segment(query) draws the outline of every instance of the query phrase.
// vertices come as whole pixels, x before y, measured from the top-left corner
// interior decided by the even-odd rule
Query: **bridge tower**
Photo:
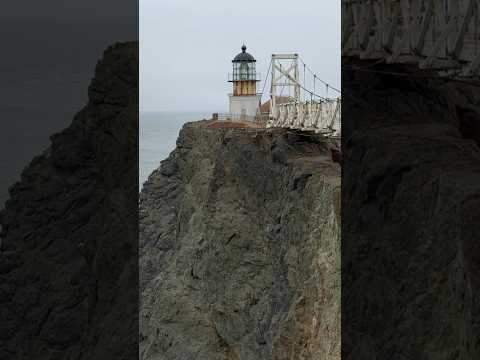
[[[276,106],[278,101],[285,102],[286,97],[288,102],[300,102],[300,94],[301,86],[300,88],[298,63],[299,55],[297,54],[272,54],[271,71],[271,83],[270,106],[270,117],[276,117]],[[293,87],[293,94],[291,91]]]
[[[256,84],[259,80],[259,75],[256,71],[256,61],[254,57],[246,51],[247,47],[243,44],[242,48],[242,52],[236,55],[232,61],[233,67],[233,73],[229,74],[229,78],[228,81],[233,83],[233,93],[229,95],[229,107],[231,115],[237,115],[253,117],[257,115],[260,107],[261,95],[257,93]]]

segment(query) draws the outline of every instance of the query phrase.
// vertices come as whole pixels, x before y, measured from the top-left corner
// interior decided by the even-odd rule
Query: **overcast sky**
[[[297,52],[320,78],[340,89],[340,0],[304,0],[290,1],[268,0],[204,0],[200,1],[184,0],[140,0],[140,110],[206,110],[225,111],[228,107],[227,95],[231,90],[231,84],[227,82],[227,75],[231,70],[233,57],[241,51],[241,45],[245,42],[247,49],[257,60],[257,68],[264,81],[272,53],[287,52]],[[263,80],[259,86],[261,92],[263,85]],[[322,86],[320,94],[326,93]]]

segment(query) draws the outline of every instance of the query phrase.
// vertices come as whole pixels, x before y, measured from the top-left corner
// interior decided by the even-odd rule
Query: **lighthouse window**
[[[240,68],[240,79],[247,79],[248,77],[248,64],[246,63],[241,63]]]

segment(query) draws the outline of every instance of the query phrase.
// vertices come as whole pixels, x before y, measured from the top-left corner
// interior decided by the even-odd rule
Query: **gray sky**
[[[272,52],[297,52],[319,77],[335,87],[340,89],[340,0],[300,0],[294,1],[272,0],[200,0],[140,0],[140,110],[210,110],[223,111],[228,109],[227,93],[231,92],[231,84],[227,82],[227,75],[231,70],[233,57],[241,51],[241,46],[244,41],[248,50],[257,60],[257,70],[263,76],[258,91],[261,92]],[[317,90],[320,95],[325,95],[325,87]]]

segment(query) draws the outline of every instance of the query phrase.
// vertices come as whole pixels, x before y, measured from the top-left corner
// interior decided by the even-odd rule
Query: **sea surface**
[[[215,111],[150,111],[146,112],[140,112],[139,135],[139,185],[141,189],[151,172],[159,167],[161,161],[167,158],[170,152],[174,150],[178,134],[183,125],[188,122],[211,118],[211,114]]]

